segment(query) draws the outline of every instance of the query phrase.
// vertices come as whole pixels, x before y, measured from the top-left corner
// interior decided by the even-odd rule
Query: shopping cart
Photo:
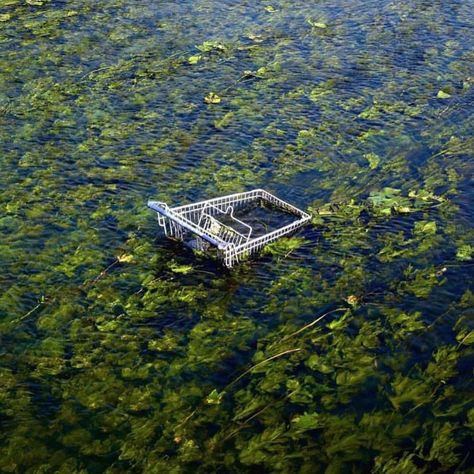
[[[148,207],[157,212],[159,226],[163,228],[166,236],[183,241],[191,241],[192,247],[210,254],[214,253],[229,268],[258,251],[267,244],[301,227],[311,219],[310,215],[262,189],[258,189],[247,192],[234,194],[190,204],[171,208],[166,203],[155,201],[148,201]],[[252,211],[258,208],[263,208],[273,212],[272,217],[275,225],[271,228],[264,222],[252,218]],[[280,213],[275,220],[275,211]]]

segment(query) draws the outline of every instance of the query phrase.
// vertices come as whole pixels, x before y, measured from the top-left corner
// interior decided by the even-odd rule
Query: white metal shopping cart
[[[166,203],[155,201],[148,201],[148,207],[157,212],[159,225],[164,229],[165,234],[169,237],[184,241],[188,240],[192,235],[194,248],[210,253],[214,253],[227,267],[231,267],[240,261],[255,253],[267,244],[301,227],[311,219],[310,215],[262,189],[257,189],[247,192],[234,194],[171,208]],[[273,228],[256,224],[250,219],[245,218],[246,212],[257,207],[270,209],[281,213]]]

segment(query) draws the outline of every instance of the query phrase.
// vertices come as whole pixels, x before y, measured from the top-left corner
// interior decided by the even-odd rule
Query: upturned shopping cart
[[[298,229],[310,220],[312,216],[262,189],[256,189],[251,191],[229,195],[171,208],[165,203],[157,201],[148,201],[148,207],[156,211],[159,225],[163,228],[166,236],[189,243],[192,247],[210,254],[214,254],[229,268],[263,248],[267,244]],[[261,214],[262,208],[267,213]]]

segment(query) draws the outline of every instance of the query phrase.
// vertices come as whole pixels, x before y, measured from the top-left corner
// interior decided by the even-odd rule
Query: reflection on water
[[[473,109],[473,2],[372,1],[302,2],[164,2],[11,0],[0,5],[0,199],[4,213],[0,217],[0,470],[7,472],[256,472],[468,472],[474,461],[468,449],[474,422],[472,402],[473,323],[472,262],[474,247],[472,199]],[[312,225],[266,249],[259,257],[229,271],[178,243],[163,239],[146,204],[149,197],[176,204],[262,187],[313,214]],[[219,103],[205,103],[211,92],[221,98]]]

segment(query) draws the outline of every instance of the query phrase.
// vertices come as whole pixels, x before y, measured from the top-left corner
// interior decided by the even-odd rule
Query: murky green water
[[[24,473],[122,472],[413,473],[471,472],[474,460],[469,450],[473,428],[474,296],[469,288],[473,278],[474,28],[473,1],[461,1],[231,1],[3,0],[0,6],[0,266],[0,471]],[[152,213],[145,207],[148,197],[178,204],[262,186],[314,214],[313,224],[230,272],[162,236]]]

